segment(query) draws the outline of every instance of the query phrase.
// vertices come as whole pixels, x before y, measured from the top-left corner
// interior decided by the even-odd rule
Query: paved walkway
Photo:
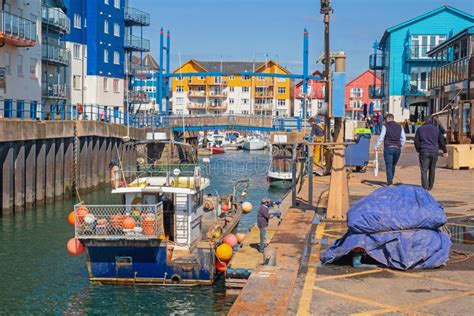
[[[447,266],[440,269],[404,272],[375,267],[357,269],[349,265],[320,265],[319,255],[330,243],[344,234],[346,230],[345,224],[329,223],[321,223],[313,226],[311,252],[300,274],[301,291],[295,291],[293,308],[289,310],[289,314],[308,315],[344,315],[349,314],[370,315],[417,314],[456,315],[471,315],[474,304],[474,170],[449,170],[445,168],[445,160],[441,158],[438,163],[437,178],[434,188],[431,192],[444,207],[448,215],[453,243],[452,254]],[[373,170],[369,167],[366,173],[352,173],[349,182],[351,204],[380,187],[386,177],[383,170],[376,179],[373,175]],[[417,156],[412,145],[408,144],[404,150],[395,177],[396,183],[412,184],[419,185],[420,179]],[[315,191],[318,195],[316,201],[319,207],[326,208],[327,202],[328,178],[315,178]]]

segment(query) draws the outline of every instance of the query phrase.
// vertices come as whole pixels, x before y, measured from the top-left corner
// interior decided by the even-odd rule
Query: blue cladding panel
[[[345,73],[339,72],[335,72],[333,75],[333,91],[332,114],[333,117],[345,117],[345,88],[346,78]]]
[[[87,9],[86,0],[65,0],[64,2],[66,6],[67,10],[67,15],[70,20],[70,34],[64,35],[62,39],[64,41],[77,43],[82,44],[87,44],[87,28],[84,28],[84,19],[87,13]],[[82,24],[80,29],[74,27],[74,16],[77,14],[82,17],[81,25]]]

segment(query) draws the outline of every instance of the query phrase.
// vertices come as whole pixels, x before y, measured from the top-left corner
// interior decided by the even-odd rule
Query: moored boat
[[[267,145],[265,141],[259,138],[255,137],[250,137],[248,140],[243,143],[243,149],[251,151],[256,150],[263,150],[266,146]]]

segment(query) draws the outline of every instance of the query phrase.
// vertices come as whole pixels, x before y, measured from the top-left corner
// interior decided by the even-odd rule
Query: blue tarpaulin
[[[400,185],[381,188],[354,204],[348,212],[347,217],[348,231],[342,238],[334,242],[321,256],[321,262],[326,263],[331,263],[345,256],[357,248],[363,248],[369,257],[388,267],[404,270],[415,268],[435,268],[444,264],[448,261],[451,244],[449,235],[440,229],[447,221],[443,208],[429,193],[420,187],[408,185]]]

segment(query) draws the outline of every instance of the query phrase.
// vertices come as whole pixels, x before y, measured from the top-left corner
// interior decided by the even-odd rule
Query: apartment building
[[[7,0],[0,2],[0,40],[0,99],[3,99],[4,105],[4,116],[9,117],[18,115],[22,115],[20,110],[26,105],[35,107],[38,102],[41,102],[41,47],[38,34],[39,34],[41,27],[40,19],[41,15],[41,1],[23,1]]]
[[[308,85],[306,98],[307,98],[309,105],[307,105],[307,117],[318,115],[318,113],[326,107],[325,96],[325,84],[319,80],[308,80]],[[302,117],[302,101],[304,97],[303,92],[303,81],[299,81],[294,88],[294,111],[293,115],[298,117]],[[322,73],[319,71],[312,72],[312,76],[322,76]]]
[[[410,118],[414,120],[417,113],[428,112],[427,82],[428,74],[433,64],[433,60],[427,53],[436,46],[441,44],[453,35],[470,26],[474,23],[474,15],[446,5],[437,9],[387,29],[379,42],[374,45],[374,54],[370,56],[369,64],[375,75],[381,79],[380,85],[375,84],[370,88],[371,98],[378,98],[382,100],[383,111],[393,113],[397,122]]]
[[[381,81],[371,70],[367,70],[347,83],[345,87],[345,99],[346,117],[357,120],[363,119],[363,105],[367,104],[367,112],[371,107],[374,113],[377,112],[381,112],[381,100],[372,98],[369,91],[375,80],[375,85],[380,86]]]
[[[132,86],[133,88],[131,93],[129,93],[129,99],[127,100],[134,112],[147,111],[157,111],[158,91],[158,84],[159,70],[160,68],[158,64],[151,54],[147,54],[141,61],[138,56],[133,56],[132,63]]]
[[[227,76],[174,77],[172,81],[172,114],[231,114],[279,116],[291,116],[292,110],[292,80],[284,78],[273,78],[261,76],[247,76],[245,72],[269,73],[278,74],[289,74],[289,71],[274,61],[270,60],[265,62],[203,61],[189,60],[173,72],[177,73],[210,73],[223,72]]]

